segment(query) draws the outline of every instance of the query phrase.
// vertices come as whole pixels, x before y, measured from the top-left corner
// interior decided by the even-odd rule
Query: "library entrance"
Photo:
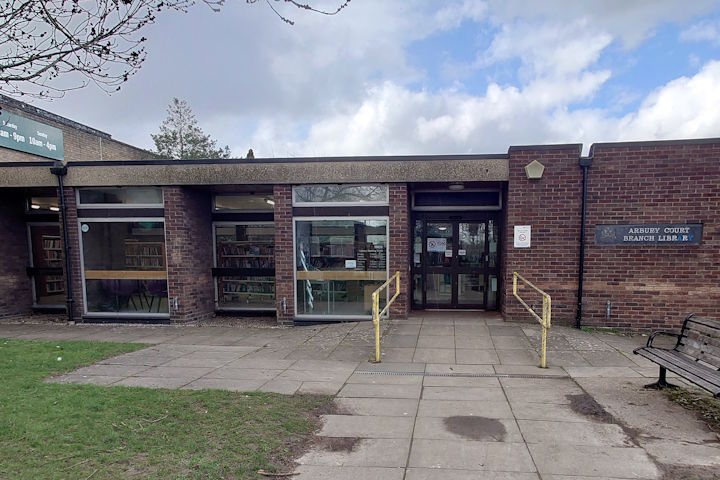
[[[493,310],[497,308],[499,272],[499,216],[496,212],[474,213],[415,213],[414,217],[414,242],[412,268],[412,304],[415,309],[480,309]]]

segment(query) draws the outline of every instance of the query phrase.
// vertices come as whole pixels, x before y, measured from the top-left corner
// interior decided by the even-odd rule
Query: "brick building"
[[[24,118],[61,131],[63,156],[0,142],[0,233],[6,254],[0,258],[0,316],[22,314],[34,309],[64,309],[69,303],[76,320],[185,322],[227,311],[275,315],[280,323],[369,319],[371,292],[395,272],[401,272],[401,292],[390,314],[403,317],[413,310],[500,310],[508,322],[529,319],[512,295],[512,272],[521,273],[553,296],[553,322],[643,330],[677,326],[688,312],[720,317],[720,139],[594,144],[584,157],[581,145],[512,146],[501,154],[177,161],[157,159],[151,153],[112,140],[109,135],[21,103],[0,99],[2,110],[21,119],[15,122],[27,129]]]

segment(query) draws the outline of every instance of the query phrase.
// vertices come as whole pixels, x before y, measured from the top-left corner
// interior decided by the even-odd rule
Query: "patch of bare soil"
[[[663,474],[663,480],[720,480],[720,474],[715,467],[699,466],[670,465],[660,464],[658,466]]]
[[[352,452],[360,440],[360,437],[319,437],[315,443],[317,447],[328,451],[339,452]]]
[[[718,435],[718,439],[720,439],[720,399],[714,398],[703,392],[687,390],[681,387],[663,390],[670,400],[695,413],[698,419],[704,422],[711,431]]]
[[[483,440],[504,441],[506,430],[504,426],[499,420],[477,416],[454,416],[445,418],[443,422],[446,429],[450,432],[468,439],[480,441]]]

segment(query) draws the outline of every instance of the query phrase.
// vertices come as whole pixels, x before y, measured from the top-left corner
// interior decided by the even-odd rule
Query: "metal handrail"
[[[372,318],[375,330],[375,363],[381,363],[380,340],[380,318],[387,313],[388,309],[398,296],[400,292],[400,272],[398,271],[372,293]],[[387,288],[391,284],[394,279],[396,283],[394,295],[390,298],[385,306],[381,311],[379,308],[379,295],[382,290]]]
[[[516,272],[513,272],[513,295],[531,314],[542,326],[541,366],[541,368],[546,368],[546,355],[547,333],[551,326],[551,296],[545,292]],[[517,291],[518,279],[541,295],[543,299],[542,310],[542,315],[540,315],[520,297]]]

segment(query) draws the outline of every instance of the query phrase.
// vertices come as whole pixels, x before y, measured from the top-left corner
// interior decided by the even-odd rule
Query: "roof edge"
[[[545,151],[565,150],[576,149],[579,155],[581,154],[583,145],[582,143],[571,143],[567,144],[549,144],[527,145],[520,145],[510,146],[508,149],[508,153],[518,151],[532,150]]]
[[[590,147],[590,155],[591,157],[595,148],[609,147],[610,148],[635,147],[671,146],[674,145],[699,145],[712,144],[716,143],[720,144],[720,137],[707,137],[709,138],[685,139],[653,140],[647,141],[608,142],[603,142],[593,143]]]

